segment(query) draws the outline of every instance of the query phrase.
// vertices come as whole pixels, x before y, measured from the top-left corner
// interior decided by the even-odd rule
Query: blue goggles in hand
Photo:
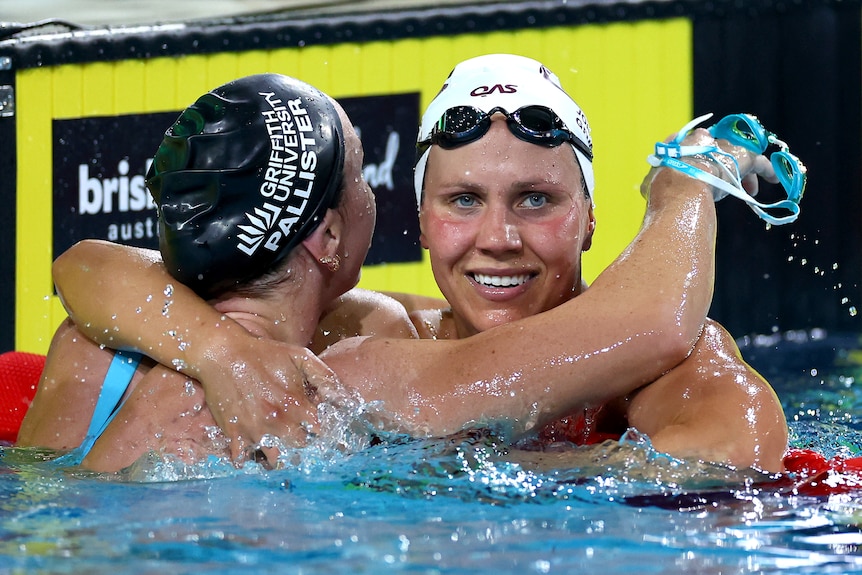
[[[770,145],[776,145],[780,150],[770,155],[770,160],[777,176],[788,197],[788,201],[797,203],[801,200],[806,184],[806,168],[798,158],[789,152],[789,146],[763,127],[757,118],[748,114],[734,114],[725,117],[709,129],[710,134],[717,139],[724,139],[733,144],[741,146],[762,155]]]
[[[487,133],[491,125],[491,117],[498,112],[504,114],[508,127],[512,134],[523,141],[547,147],[556,147],[568,142],[572,144],[591,161],[593,156],[591,148],[581,139],[569,130],[555,112],[548,107],[537,105],[527,105],[511,113],[498,106],[487,112],[471,106],[457,106],[447,109],[434,126],[429,137],[417,144],[417,159],[433,144],[445,149],[450,149],[476,141]]]
[[[671,142],[658,142],[655,147],[655,154],[647,159],[652,166],[667,166],[711,184],[716,202],[728,194],[741,199],[762,219],[770,224],[779,225],[795,221],[799,213],[799,205],[806,186],[806,168],[798,158],[789,152],[788,145],[766,130],[755,116],[745,114],[728,115],[707,130],[714,139],[723,139],[734,145],[743,147],[757,154],[763,154],[770,145],[776,145],[780,150],[771,154],[770,160],[777,177],[787,195],[786,199],[771,203],[761,203],[747,193],[743,187],[736,160],[716,146],[682,146],[682,142],[689,131],[713,115],[708,114],[693,120],[685,125]],[[717,154],[729,157],[735,169],[731,170],[719,161],[718,166],[723,170],[727,181],[682,161],[684,156],[701,155],[712,157]],[[790,214],[779,217],[768,212],[776,210],[786,210]]]

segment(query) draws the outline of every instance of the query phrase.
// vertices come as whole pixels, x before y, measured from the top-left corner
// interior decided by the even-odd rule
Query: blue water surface
[[[119,475],[100,475],[53,468],[47,460],[55,454],[5,446],[0,453],[0,573],[224,573],[432,573],[449,574],[504,573],[862,573],[862,492],[821,497],[804,497],[771,487],[774,478],[755,471],[673,460],[651,449],[648,439],[632,432],[620,441],[561,453],[512,454],[489,433],[477,430],[435,440],[394,440],[351,455],[306,453],[300,465],[271,472],[251,464],[239,470],[216,460],[190,468],[152,458]],[[796,332],[742,341],[745,357],[770,379],[783,401],[794,447],[813,448],[826,455],[862,455],[859,337]]]

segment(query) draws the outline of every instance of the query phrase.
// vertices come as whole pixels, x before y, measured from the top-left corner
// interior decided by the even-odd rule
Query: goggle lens
[[[805,189],[806,183],[806,168],[798,158],[792,154],[786,151],[780,151],[772,154],[770,158],[775,173],[786,192],[789,200],[798,203],[801,199]]]

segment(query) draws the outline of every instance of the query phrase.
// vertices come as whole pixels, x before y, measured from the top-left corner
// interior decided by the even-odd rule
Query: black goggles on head
[[[487,112],[471,106],[457,106],[447,109],[431,130],[430,136],[417,144],[417,159],[432,145],[438,145],[446,150],[478,140],[488,132],[491,124],[491,118],[497,111],[505,115],[507,124],[511,133],[523,141],[548,147],[555,147],[567,142],[572,144],[591,161],[593,157],[591,148],[581,139],[568,129],[554,111],[547,107],[539,105],[527,105],[511,113],[498,106]]]

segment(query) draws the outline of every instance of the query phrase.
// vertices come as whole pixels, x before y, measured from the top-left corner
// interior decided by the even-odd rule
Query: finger
[[[280,458],[281,453],[279,449],[275,447],[269,448],[261,448],[261,452],[265,458],[268,465],[271,469],[279,469],[283,467]]]
[[[245,442],[240,436],[229,438],[229,447],[231,460],[236,463],[244,461],[247,456],[247,450]]]
[[[774,184],[780,182],[775,172],[774,168],[770,159],[763,155],[759,155],[755,159],[752,171],[767,181]]]
[[[755,198],[759,191],[759,181],[758,177],[755,173],[751,173],[744,177],[742,181],[743,189],[751,196]]]

